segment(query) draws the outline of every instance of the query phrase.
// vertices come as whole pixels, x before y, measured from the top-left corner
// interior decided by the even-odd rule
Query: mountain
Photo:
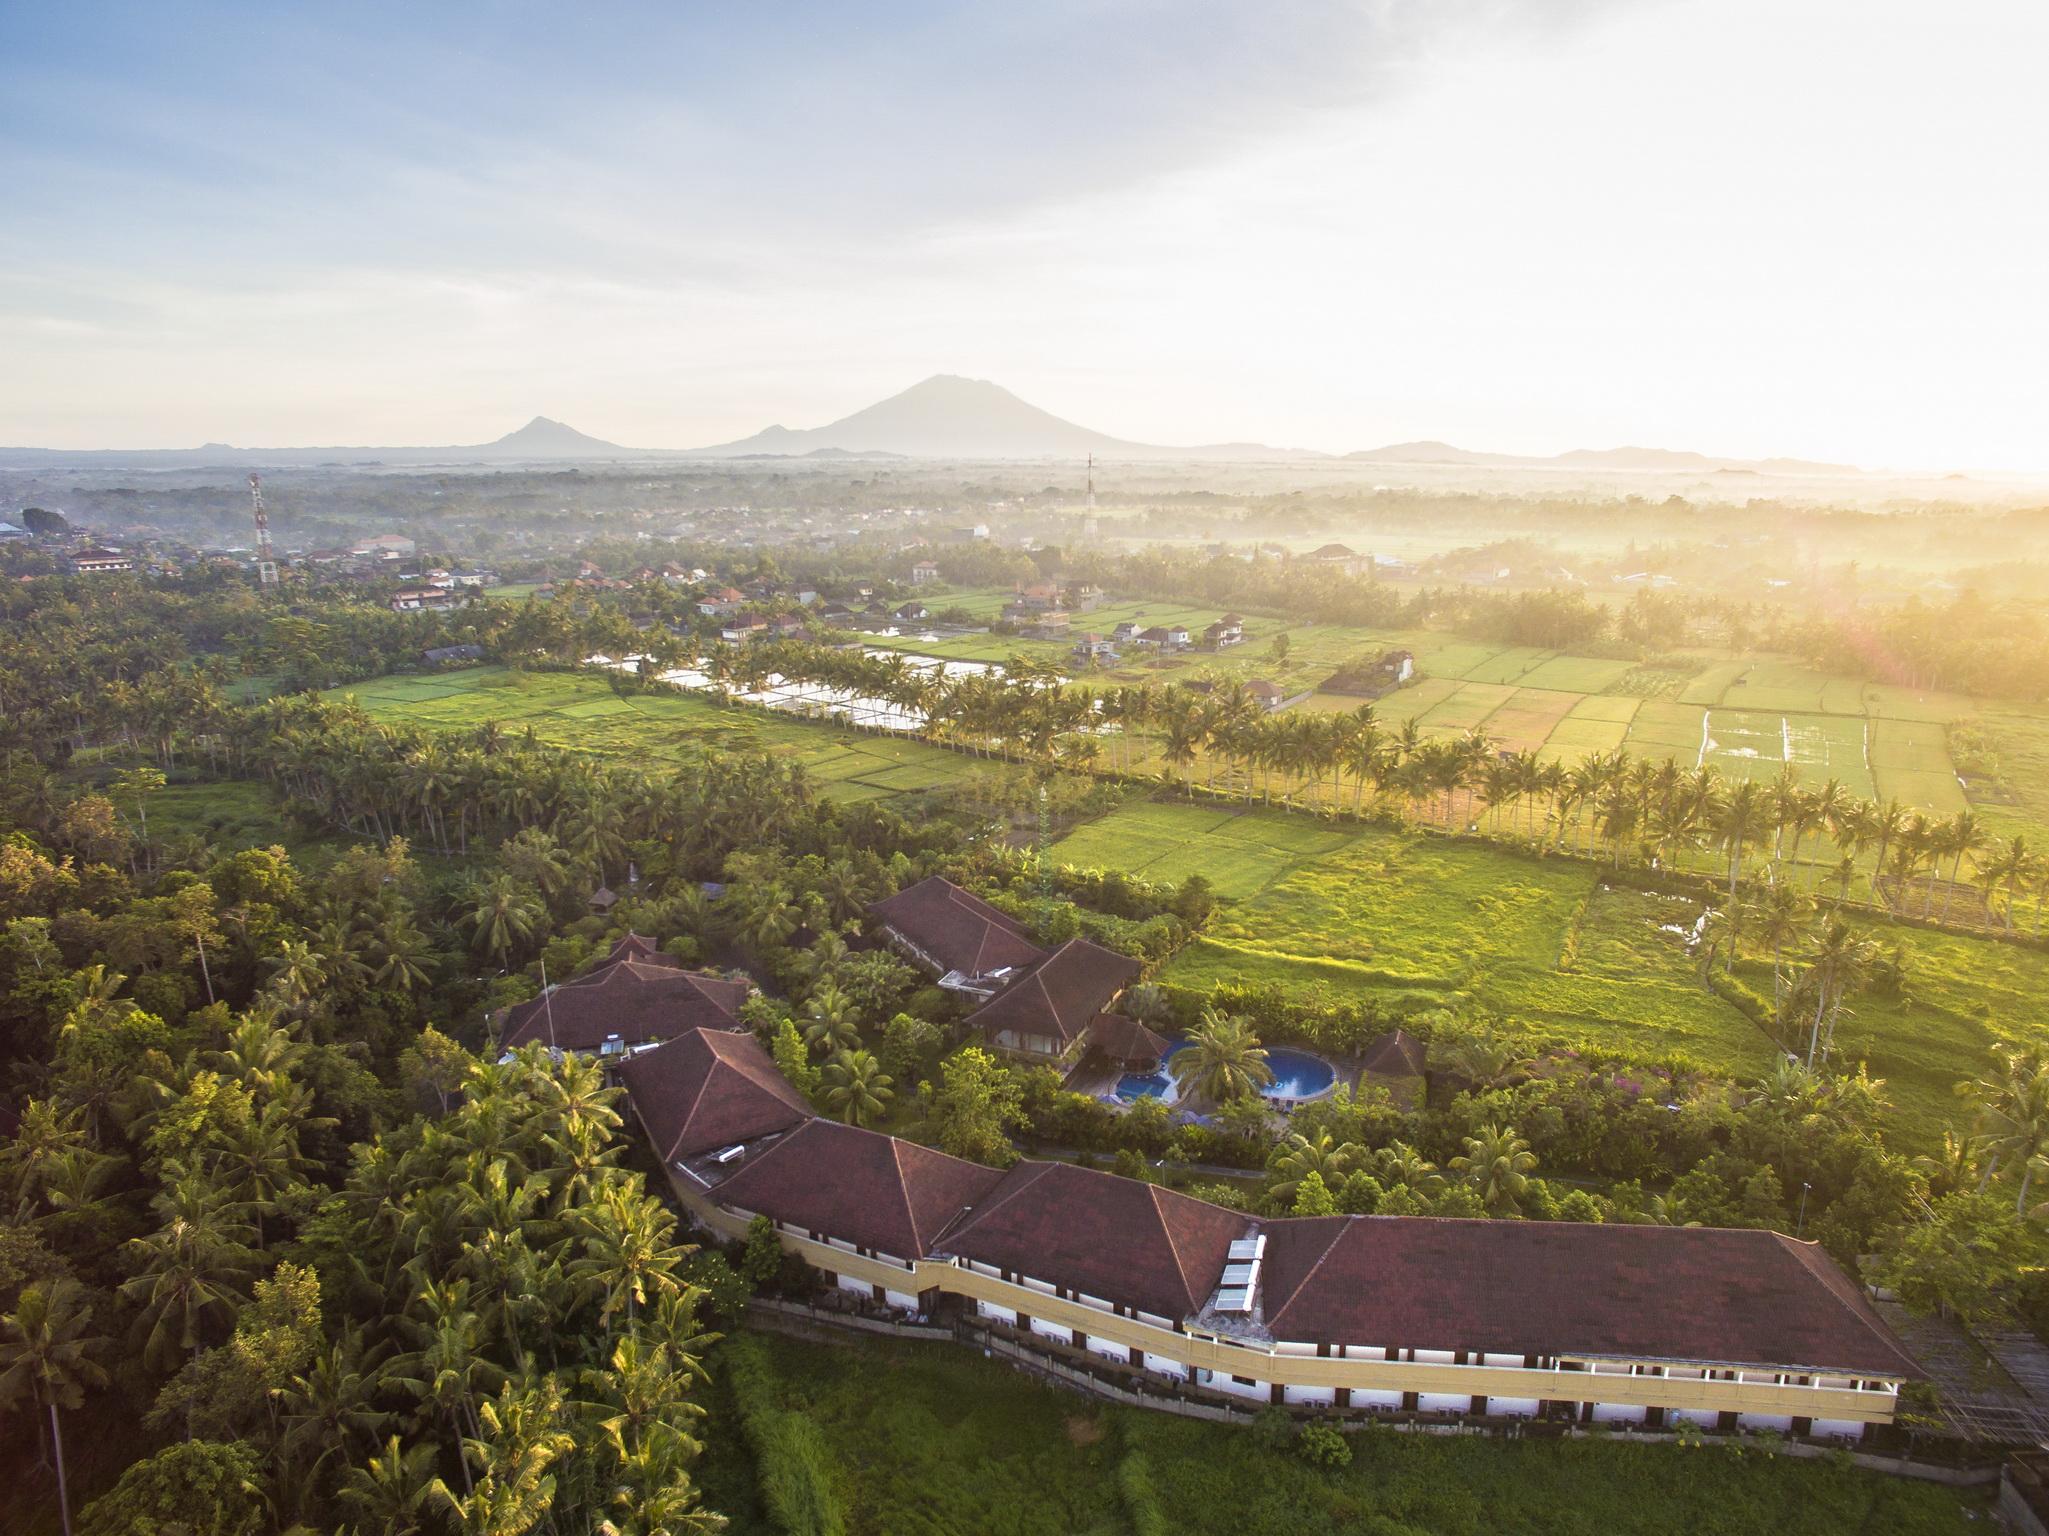
[[[1219,444],[1188,448],[1145,444],[1113,437],[1055,416],[992,382],[937,374],[900,393],[821,427],[794,429],[775,424],[745,439],[693,450],[696,457],[884,455],[957,459],[1078,459],[1090,454],[1107,459],[1267,459],[1322,455],[1246,443]]]
[[[1344,454],[1346,461],[1387,464],[1538,469],[1584,469],[1644,473],[1700,473],[1732,471],[1784,475],[1857,475],[1863,472],[1854,466],[1779,457],[1759,460],[1724,458],[1691,451],[1630,447],[1573,450],[1553,456],[1532,456],[1470,451],[1437,441],[1417,441]]]
[[[528,459],[597,456],[634,456],[634,451],[590,436],[544,416],[536,416],[524,426],[492,442],[467,451],[494,456],[500,455]]]

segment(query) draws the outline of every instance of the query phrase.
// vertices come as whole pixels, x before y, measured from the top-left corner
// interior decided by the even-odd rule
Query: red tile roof
[[[637,933],[629,932],[615,943],[608,956],[606,964],[628,959],[682,969],[684,963],[656,947],[653,940]]]
[[[1231,1243],[1248,1229],[1245,1216],[1160,1187],[1063,1163],[1027,1162],[1018,1164],[962,1224],[943,1240],[940,1251],[1020,1273],[1177,1321],[1200,1310],[1222,1270]]]
[[[1140,962],[1081,939],[1071,939],[1008,983],[1000,992],[967,1020],[992,1040],[1000,1030],[1014,1030],[1021,1034],[1054,1037],[1067,1044],[1080,1037],[1089,1025],[1142,970]]]
[[[932,876],[870,905],[869,914],[946,970],[970,976],[987,975],[1001,968],[1027,966],[1046,953],[1026,939],[1023,925],[994,906],[942,877]]]
[[[1003,1173],[908,1142],[824,1119],[812,1119],[756,1156],[743,1161],[738,1171],[714,1189],[716,1201],[906,1260],[925,1257],[945,1230],[1003,1179]]]
[[[551,992],[507,1010],[500,1043],[507,1050],[535,1042],[573,1051],[597,1051],[614,1035],[627,1046],[673,1038],[695,1028],[731,1029],[737,1025],[737,1011],[748,995],[749,984],[637,959],[622,959],[554,987]]]
[[[670,1163],[795,1127],[813,1114],[808,1102],[785,1078],[752,1035],[710,1030],[693,1030],[653,1049],[627,1059],[620,1069],[628,1096],[661,1161]]]
[[[1267,1221],[1262,1293],[1265,1324],[1275,1339],[1292,1342],[1694,1361],[1911,1377],[1922,1374],[1853,1284],[1819,1248],[1769,1231],[1526,1221],[1372,1217]]]

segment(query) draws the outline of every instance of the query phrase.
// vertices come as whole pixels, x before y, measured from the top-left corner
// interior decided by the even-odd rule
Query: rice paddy
[[[588,673],[521,672],[491,667],[453,673],[383,677],[335,691],[337,696],[354,697],[374,718],[409,721],[437,729],[466,731],[494,721],[512,736],[530,729],[541,742],[652,764],[677,762],[707,747],[760,752],[801,761],[823,793],[844,801],[883,799],[954,783],[988,769],[968,757],[914,740],[777,717],[757,709],[723,706],[701,697],[665,691],[615,694],[605,676]]]

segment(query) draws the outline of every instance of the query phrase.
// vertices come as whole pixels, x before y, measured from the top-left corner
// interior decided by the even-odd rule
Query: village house
[[[1067,605],[1072,609],[1083,612],[1091,612],[1103,605],[1108,596],[1101,587],[1093,584],[1083,584],[1070,590],[1068,594]]]
[[[383,557],[406,559],[414,557],[418,553],[416,540],[401,535],[385,533],[370,536],[351,544],[349,554],[360,558],[377,559]]]
[[[910,578],[914,585],[924,585],[939,581],[940,569],[936,562],[924,560],[916,563],[911,567]]]
[[[134,571],[135,563],[132,557],[118,550],[107,547],[88,547],[71,554],[70,561],[71,569],[78,574],[113,574]]]
[[[628,1098],[681,1205],[716,1238],[737,1241],[765,1217],[782,1245],[857,1303],[923,1316],[943,1312],[990,1336],[1057,1361],[1081,1355],[1196,1398],[1450,1424],[1476,1421],[1760,1431],[1844,1443],[1894,1419],[1901,1387],[1923,1375],[1854,1282],[1817,1245],[1763,1230],[1369,1216],[1266,1218],[1235,1212],[1171,1190],[1067,1163],[1026,1159],[1003,1171],[813,1115],[799,1095],[779,1092],[760,1046],[739,1035],[729,1041],[676,1039],[625,1064]],[[1104,1049],[1146,1048],[1140,1037],[1106,1030]]]
[[[1064,610],[1055,608],[1038,612],[1022,628],[1021,633],[1030,638],[1046,640],[1064,640],[1070,631],[1072,617]]]
[[[1314,689],[1304,689],[1291,692],[1286,688],[1269,680],[1257,679],[1245,684],[1245,692],[1267,713],[1276,713],[1312,696]]]
[[[1228,614],[1207,626],[1204,632],[1204,645],[1211,650],[1220,650],[1244,642],[1243,619],[1235,614]]]
[[[926,604],[921,601],[913,599],[902,603],[893,610],[891,616],[899,622],[908,623],[922,623],[930,618],[930,610]]]
[[[455,595],[448,589],[432,586],[404,586],[395,591],[388,602],[394,613],[447,610],[455,605]]]
[[[1141,631],[1134,637],[1135,643],[1159,650],[1164,653],[1187,649],[1191,639],[1190,631],[1182,624],[1149,627]]]
[[[1371,555],[1363,555],[1340,543],[1330,543],[1318,548],[1301,558],[1318,569],[1338,571],[1346,575],[1357,575],[1371,570],[1373,562]]]
[[[1144,627],[1137,622],[1128,620],[1115,625],[1111,633],[1111,637],[1114,642],[1127,643],[1135,641]]]
[[[640,935],[630,934],[615,944],[605,962],[583,975],[549,986],[538,997],[505,1010],[497,1022],[501,1053],[537,1042],[555,1050],[608,1059],[625,1056],[698,1029],[744,1030],[737,1012],[753,989],[748,982],[687,970]]]
[[[731,587],[725,587],[702,595],[697,601],[696,606],[699,613],[708,617],[722,617],[736,612],[746,601],[744,594]]]
[[[1112,642],[1098,633],[1084,633],[1073,645],[1073,656],[1077,663],[1084,666],[1095,665],[1114,665],[1118,659],[1118,654]]]

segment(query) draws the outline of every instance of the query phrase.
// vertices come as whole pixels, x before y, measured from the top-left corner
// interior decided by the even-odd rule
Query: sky
[[[1631,444],[1919,469],[2049,469],[2049,141],[2041,95],[2049,6],[2017,0],[1365,0],[1351,5],[1145,0],[988,4],[411,4],[0,5],[0,444],[63,447],[482,443],[541,413],[630,447],[686,447],[834,419],[941,371],[995,380],[1054,413],[1127,439],[1167,444],[1246,440],[1341,451],[1421,438],[1526,454]]]

